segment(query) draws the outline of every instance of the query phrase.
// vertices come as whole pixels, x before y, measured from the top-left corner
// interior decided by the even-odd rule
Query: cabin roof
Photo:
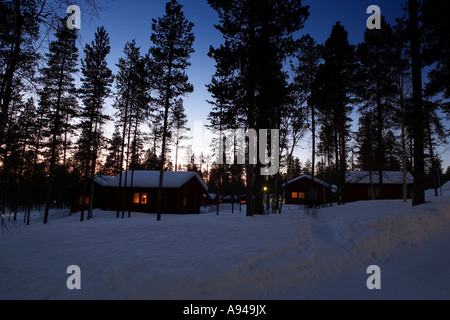
[[[124,172],[114,177],[106,176],[95,176],[95,182],[104,187],[119,187],[120,177],[122,174],[122,186],[125,186],[125,175],[126,177],[126,185],[131,187],[131,182],[133,179],[133,187],[140,188],[159,188],[159,181],[160,171],[140,170],[135,170],[134,172],[130,171]],[[203,188],[207,191],[208,187],[201,177],[196,172],[188,171],[164,171],[163,176],[163,188],[179,188],[193,178],[196,178],[201,184]]]
[[[300,176],[295,178],[289,181],[284,185],[282,186],[285,187],[287,185],[302,179],[304,179],[306,178],[311,180],[312,179],[311,175],[302,175]],[[328,188],[330,188],[330,185],[327,183],[315,177],[314,180],[314,182],[316,182]]]
[[[351,184],[370,184],[370,171],[350,171],[346,173],[345,182]],[[383,171],[383,184],[403,184],[403,172],[399,171]],[[379,184],[379,171],[372,171],[372,184]],[[407,183],[412,185],[413,181],[413,177],[411,173],[407,172]]]

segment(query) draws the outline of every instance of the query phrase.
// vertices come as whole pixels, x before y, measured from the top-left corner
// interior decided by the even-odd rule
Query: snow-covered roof
[[[370,171],[350,171],[346,173],[345,179],[346,183],[357,184],[370,184]],[[383,184],[403,184],[403,172],[399,171],[383,171]],[[379,172],[375,171],[372,171],[372,183],[377,184],[379,183]],[[413,177],[408,171],[407,176],[407,183],[412,185],[413,181]]]
[[[207,192],[208,188],[206,184],[196,172],[188,171],[164,171],[163,178],[163,188],[179,188],[194,177],[200,182]],[[133,187],[140,188],[158,188],[159,182],[160,171],[139,170],[135,170],[133,176]],[[114,177],[104,176],[95,176],[95,182],[104,187],[119,187],[120,178],[120,174]],[[127,172],[122,172],[122,186],[125,186],[125,176],[127,176],[126,186],[131,186],[132,170]]]
[[[312,179],[311,175],[302,175],[300,176],[295,178],[287,182],[283,187],[289,184],[299,180],[302,179],[306,178],[311,180]],[[329,184],[315,177],[314,180],[314,182],[316,182],[329,188],[330,186]]]

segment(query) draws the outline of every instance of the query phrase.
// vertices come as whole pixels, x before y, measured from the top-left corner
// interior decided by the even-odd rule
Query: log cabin
[[[372,189],[375,200],[388,199],[403,199],[403,172],[399,171],[383,171],[383,177],[381,186],[378,179],[379,173],[374,171],[370,175],[369,171],[347,171],[345,178],[344,198],[346,202],[352,202],[366,200],[372,200]],[[289,181],[284,185],[285,195],[285,204],[309,204],[316,205],[326,203],[337,200],[336,195],[336,187],[316,178],[314,180],[314,194],[310,194],[312,180],[310,175],[303,175]],[[413,177],[410,173],[406,173],[406,194],[408,199],[411,198]]]
[[[383,171],[382,176],[382,183],[380,186],[379,176],[379,172],[371,171],[371,175],[369,171],[351,171],[346,172],[345,181],[346,182],[345,189],[345,197],[347,202],[351,202],[365,200],[372,200],[372,187],[373,189],[373,195],[376,200],[383,199],[403,199],[403,172],[399,171]],[[407,198],[411,198],[413,180],[413,176],[408,172],[406,175],[406,188]]]
[[[94,176],[94,194],[93,207],[107,211],[115,211],[120,210],[147,213],[157,213],[159,177],[160,171],[155,171],[135,170],[134,172],[128,171],[122,173],[114,177],[104,176]],[[200,207],[209,196],[207,185],[196,172],[184,171],[170,172],[172,171],[165,171],[163,177],[162,204],[162,213],[187,214],[196,214],[200,213]],[[91,182],[91,178],[85,178],[75,185],[71,187],[71,212],[73,213],[88,209]]]
[[[303,175],[289,181],[284,185],[285,203],[288,204],[304,204],[317,205],[329,203],[333,198],[334,191],[334,187],[327,183],[315,177],[313,183],[311,175]]]

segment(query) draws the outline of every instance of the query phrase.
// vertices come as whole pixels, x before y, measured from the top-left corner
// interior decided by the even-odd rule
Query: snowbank
[[[430,203],[416,207],[398,200],[363,201],[318,210],[316,217],[305,214],[302,207],[293,205],[285,206],[282,215],[273,215],[246,217],[244,208],[240,213],[238,205],[232,215],[230,204],[223,204],[217,217],[214,207],[199,215],[163,215],[162,221],[156,221],[156,216],[134,213],[131,219],[115,219],[115,213],[96,211],[93,219],[80,223],[78,215],[69,216],[66,211],[52,212],[48,225],[43,225],[38,212],[29,227],[19,222],[8,222],[9,231],[3,233],[0,249],[0,268],[2,276],[0,283],[0,299],[292,299],[326,297],[332,292],[346,292],[345,287],[325,286],[326,292],[319,290],[322,285],[339,276],[348,272],[357,268],[364,276],[367,265],[382,264],[426,246],[450,229],[450,192],[446,192],[444,197],[430,198]],[[81,270],[81,290],[68,290],[66,268],[71,265],[78,265]]]

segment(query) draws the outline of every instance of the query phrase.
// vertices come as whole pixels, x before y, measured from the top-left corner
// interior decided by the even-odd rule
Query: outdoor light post
[[[269,203],[267,202],[269,202],[267,190],[268,190],[267,186],[264,186],[263,191],[264,189],[264,198],[266,202],[265,209],[264,208],[266,214],[268,211]]]

